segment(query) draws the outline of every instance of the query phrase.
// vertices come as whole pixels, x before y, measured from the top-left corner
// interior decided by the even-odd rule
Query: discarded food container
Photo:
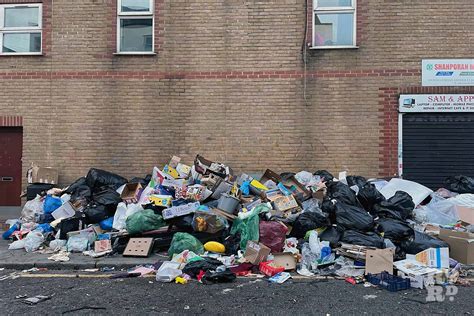
[[[281,266],[276,266],[274,262],[272,261],[268,261],[266,262],[261,262],[259,265],[259,267],[260,271],[266,275],[271,277],[277,274],[278,273],[285,271],[285,268]]]
[[[194,203],[189,203],[184,205],[176,206],[165,209],[162,213],[163,219],[167,220],[173,218],[186,215],[193,213],[199,208],[200,204],[199,202],[192,202]]]
[[[392,275],[385,271],[379,274],[367,274],[367,280],[372,284],[380,286],[386,289],[391,292],[396,292],[402,290],[406,290],[410,288],[410,279],[396,276]]]
[[[174,279],[182,274],[182,271],[178,268],[180,267],[180,263],[168,261],[164,261],[156,273],[156,281],[163,282],[172,282]]]
[[[234,213],[240,201],[239,199],[235,197],[225,193],[223,193],[218,201],[218,208],[230,214]]]
[[[63,218],[61,219],[69,218],[74,216],[76,211],[72,204],[69,202],[67,202],[65,203],[54,211],[52,213],[52,217],[53,215],[54,219],[58,219]]]

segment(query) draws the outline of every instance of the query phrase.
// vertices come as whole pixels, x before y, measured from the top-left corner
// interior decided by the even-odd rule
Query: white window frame
[[[42,31],[42,4],[38,3],[34,3],[28,4],[18,3],[20,4],[5,4],[0,5],[0,56],[8,56],[31,55],[42,55],[43,42]],[[12,33],[40,33],[41,39],[41,43],[40,52],[3,52],[3,35]],[[14,8],[17,7],[38,7],[38,27],[4,27],[5,9],[8,8]]]
[[[337,7],[318,7],[318,0],[313,0],[312,25],[312,45],[311,49],[337,49],[354,48],[358,48],[356,41],[357,39],[357,0],[352,0],[352,6],[348,6],[344,7],[343,6]],[[316,14],[339,14],[341,13],[353,13],[354,18],[353,21],[353,34],[352,45],[333,45],[317,46],[315,42],[315,20]]]
[[[154,0],[149,0],[150,6],[150,11],[130,12],[124,12],[120,9],[122,9],[122,0],[117,0],[117,20],[116,51],[115,55],[155,55],[155,27]],[[131,52],[125,51],[120,51],[120,23],[121,19],[142,19],[145,18],[152,18],[152,51],[141,51],[143,52],[135,51]]]

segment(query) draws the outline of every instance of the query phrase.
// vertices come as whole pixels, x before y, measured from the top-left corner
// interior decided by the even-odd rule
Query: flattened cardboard
[[[153,238],[130,238],[129,242],[128,242],[124,252],[122,256],[141,257],[148,257],[153,247]]]
[[[288,196],[283,196],[276,198],[273,202],[274,205],[276,210],[283,212],[290,209],[298,207],[298,205],[295,199],[292,195]]]
[[[447,242],[450,247],[449,253],[450,257],[464,264],[474,264],[474,233],[463,232],[459,232],[451,230],[441,228],[440,231],[439,238]]]
[[[261,243],[257,243],[249,240],[247,243],[246,250],[244,256],[249,262],[255,265],[257,265],[261,262],[266,260],[267,256],[271,253],[271,249]]]
[[[296,260],[293,254],[288,252],[284,253],[275,253],[273,254],[274,258],[274,262],[275,266],[280,266],[285,268],[285,271],[294,270],[296,269]]]
[[[393,249],[368,249],[366,252],[366,262],[365,273],[377,274],[386,271],[393,275]]]
[[[474,208],[462,206],[458,206],[456,207],[460,220],[466,223],[474,225]]]

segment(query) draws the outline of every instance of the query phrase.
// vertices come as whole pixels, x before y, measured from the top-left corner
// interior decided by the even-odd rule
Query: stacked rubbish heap
[[[446,179],[446,185],[435,192],[417,183],[401,179],[370,179],[341,172],[337,178],[324,170],[279,173],[267,169],[262,175],[236,174],[225,164],[208,160],[198,154],[192,164],[184,164],[176,155],[161,169],[154,167],[151,174],[141,178],[128,179],[110,172],[94,168],[66,188],[53,188],[26,203],[18,220],[8,220],[10,228],[2,237],[12,241],[9,248],[31,252],[48,250],[52,253],[51,260],[65,261],[75,252],[94,257],[135,255],[144,257],[156,252],[166,252],[169,259],[147,267],[140,267],[140,273],[154,273],[158,281],[184,283],[196,279],[203,283],[230,282],[238,276],[266,275],[271,282],[282,283],[296,273],[308,277],[322,275],[342,278],[352,283],[367,282],[380,285],[387,275],[400,284],[409,279],[408,286],[422,288],[435,284],[463,284],[463,269],[473,263],[474,254],[460,248],[452,239],[452,234],[465,234],[467,240],[472,239],[474,206],[474,179],[464,176],[454,176]],[[146,249],[134,249],[137,242],[146,241]],[[408,270],[418,265],[420,274]]]

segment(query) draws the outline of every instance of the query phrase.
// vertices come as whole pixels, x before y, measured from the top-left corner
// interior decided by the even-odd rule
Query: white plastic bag
[[[66,246],[67,242],[67,240],[55,239],[50,242],[49,247],[54,251],[59,251],[64,247]]]
[[[25,239],[25,248],[26,252],[33,252],[39,249],[39,248],[44,241],[44,237],[42,233],[38,231],[33,231],[29,233]]]
[[[451,201],[440,198],[434,197],[432,201],[428,204],[424,206],[418,208],[414,210],[415,217],[418,221],[430,223],[434,224],[445,225],[455,224],[459,220],[459,216],[457,211],[456,204]]]
[[[122,202],[118,204],[113,220],[113,226],[112,224],[113,229],[120,231],[126,228],[127,208],[126,204]]]
[[[164,261],[156,273],[156,280],[160,282],[172,282],[174,279],[182,274],[182,270],[179,269],[180,265],[180,263],[168,261]]]
[[[23,240],[17,240],[10,244],[8,248],[8,250],[15,250],[24,249],[25,247],[25,239],[21,239]]]
[[[142,206],[143,205],[136,203],[138,204],[129,204],[127,207],[126,218],[127,218],[132,215],[140,211],[142,211],[144,210]]]

